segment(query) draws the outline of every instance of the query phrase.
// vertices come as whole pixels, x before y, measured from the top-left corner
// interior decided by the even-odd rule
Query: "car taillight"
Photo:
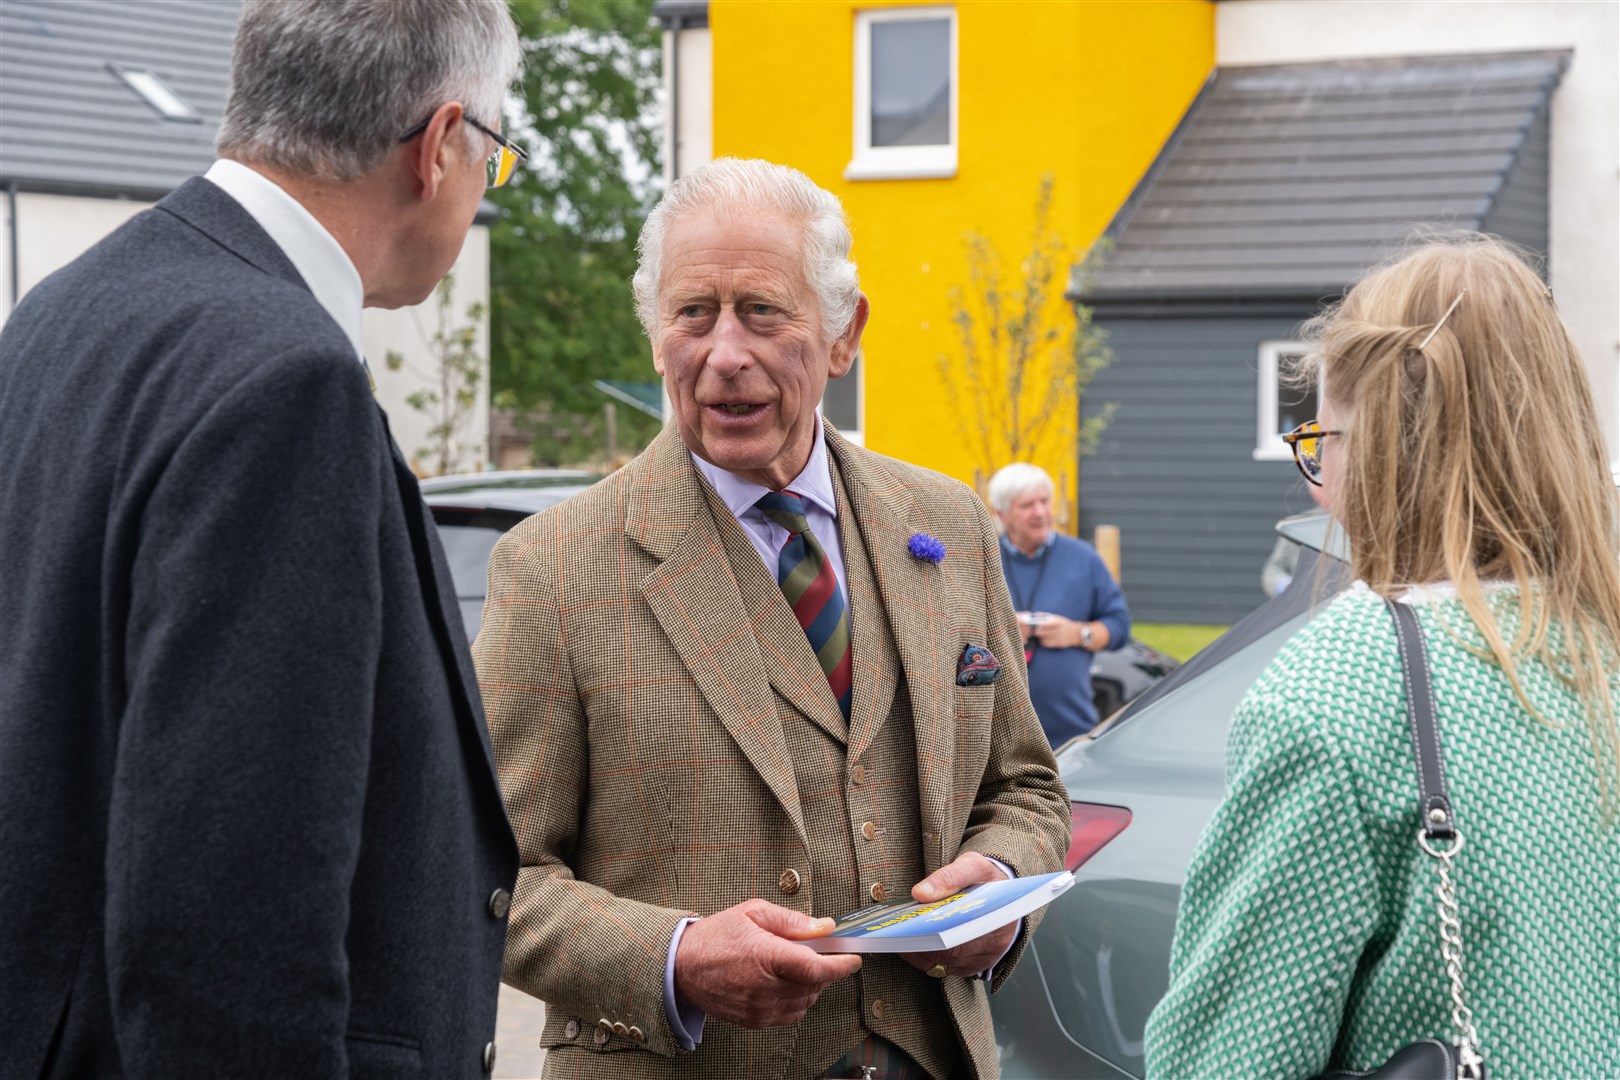
[[[1133,816],[1128,809],[1118,806],[1071,802],[1071,841],[1065,863],[1066,869],[1073,871],[1090,858],[1127,827]]]

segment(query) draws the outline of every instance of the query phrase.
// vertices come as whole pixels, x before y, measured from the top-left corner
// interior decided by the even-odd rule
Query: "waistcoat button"
[[[854,784],[859,785],[864,784],[866,779],[866,771],[863,765],[857,764],[851,768],[851,778]]]
[[[883,883],[877,882],[872,885],[870,889],[870,895],[873,901],[878,902],[882,902],[886,900],[887,896],[887,890]]]
[[[871,841],[875,839],[877,835],[877,829],[874,822],[868,821],[861,826],[861,834],[865,840]]]
[[[781,873],[779,880],[779,887],[781,892],[788,895],[793,895],[799,891],[801,884],[801,877],[796,869],[788,868]]]

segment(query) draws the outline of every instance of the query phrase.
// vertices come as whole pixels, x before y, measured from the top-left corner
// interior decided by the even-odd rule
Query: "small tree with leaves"
[[[1112,360],[1105,333],[1093,323],[1090,309],[1080,304],[1061,306],[1054,302],[1066,286],[1085,280],[1100,258],[1098,245],[1083,255],[1069,248],[1049,223],[1053,184],[1050,174],[1041,180],[1031,248],[1015,274],[1006,273],[1005,262],[990,240],[976,232],[967,234],[968,285],[950,288],[951,318],[957,330],[958,350],[940,356],[938,362],[960,430],[988,471],[1012,461],[1029,461],[1056,456],[1070,460],[1093,453],[1117,406],[1112,402],[1079,423],[1079,398],[1094,376]]]
[[[429,384],[405,397],[409,407],[428,416],[432,422],[427,432],[428,443],[416,449],[416,460],[429,474],[441,475],[461,470],[463,455],[475,445],[465,440],[463,430],[475,412],[485,372],[485,359],[478,346],[479,332],[486,311],[483,304],[474,302],[458,317],[454,302],[454,274],[447,274],[436,287],[436,328],[429,341],[433,372],[410,371]],[[394,350],[386,353],[386,365],[391,372],[406,367],[405,357]]]

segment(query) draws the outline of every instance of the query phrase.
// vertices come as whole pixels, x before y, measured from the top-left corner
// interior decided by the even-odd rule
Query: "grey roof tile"
[[[1567,51],[1383,59],[1217,69],[1159,158],[1107,230],[1111,250],[1081,296],[1089,302],[1162,297],[1219,299],[1292,292],[1306,298],[1337,293],[1388,248],[1422,225],[1477,229],[1486,219],[1521,153],[1536,167],[1534,140],[1528,138],[1569,60]]]
[[[0,184],[16,182],[20,189],[156,198],[213,161],[213,140],[228,93],[231,50],[240,0],[0,0]],[[200,113],[201,124],[165,120],[111,70],[114,63],[149,68]]]

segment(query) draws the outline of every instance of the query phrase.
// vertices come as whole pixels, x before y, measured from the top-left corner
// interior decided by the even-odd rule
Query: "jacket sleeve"
[[[1099,554],[1088,549],[1093,565],[1094,586],[1091,619],[1104,623],[1110,634],[1107,650],[1111,651],[1123,648],[1128,642],[1132,626],[1132,621],[1122,589]]]
[[[578,847],[590,778],[588,718],[570,665],[554,561],[543,556],[553,541],[529,542],[515,529],[500,540],[491,558],[486,605],[474,652],[504,799],[520,850],[520,868],[511,909],[503,980],[592,1025],[603,1019],[639,1029],[646,1041],[631,1044],[670,1057],[679,1047],[664,1005],[665,971],[672,937],[681,919],[697,914],[620,897],[576,877],[569,860]]]
[[[1071,819],[1068,795],[1058,774],[1052,751],[1029,698],[1022,639],[1002,571],[997,534],[989,516],[976,497],[971,497],[979,526],[988,610],[989,650],[1002,661],[1001,674],[996,683],[990,752],[968,819],[960,851],[976,851],[1007,864],[1021,877],[1060,871],[1069,845]],[[1017,940],[995,967],[990,989],[993,993],[1005,983],[1044,914],[1044,907],[1026,918]]]
[[[346,1076],[348,899],[359,850],[373,722],[373,692],[381,644],[380,425],[363,376],[353,358],[314,351],[270,358],[212,405],[147,481],[126,483],[122,519],[138,523],[122,654],[126,690],[108,818],[106,924],[112,1018],[126,1075],[153,1080],[247,1074],[320,1078]]]
[[[1307,715],[1278,691],[1261,686],[1249,695],[1234,720],[1229,757],[1228,791],[1198,843],[1182,897],[1171,955],[1169,989],[1151,1016],[1145,1033],[1148,1077],[1311,1076],[1327,1069],[1357,962],[1378,921],[1377,876],[1348,761],[1318,717]]]

